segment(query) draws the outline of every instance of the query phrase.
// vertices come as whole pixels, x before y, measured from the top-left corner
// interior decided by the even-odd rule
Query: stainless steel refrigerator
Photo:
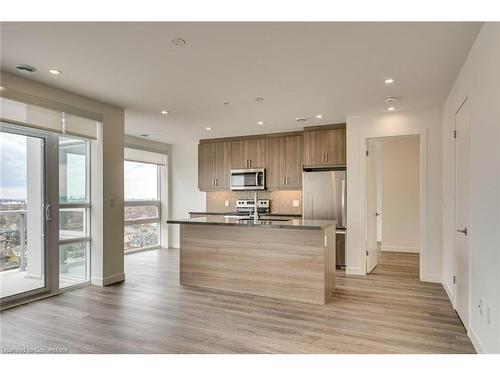
[[[344,167],[341,169],[307,169],[303,171],[303,219],[330,220],[337,220],[336,263],[336,267],[345,267],[345,237],[347,221],[347,198],[346,171]]]

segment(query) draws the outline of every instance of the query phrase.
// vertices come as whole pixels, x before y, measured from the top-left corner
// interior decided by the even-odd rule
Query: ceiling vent
[[[398,97],[392,96],[388,96],[384,98],[384,101],[388,104],[392,104],[397,101]]]
[[[36,72],[38,70],[34,67],[29,65],[21,64],[16,66],[16,70],[25,74],[31,74]]]

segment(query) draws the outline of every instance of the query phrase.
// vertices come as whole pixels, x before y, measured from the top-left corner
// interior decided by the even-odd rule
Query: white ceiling
[[[398,110],[441,106],[481,27],[480,23],[170,23],[1,23],[1,62],[3,70],[14,72],[16,64],[29,64],[38,68],[32,79],[126,108],[126,132],[131,135],[150,134],[150,139],[171,143],[194,141],[201,138],[251,134],[300,129],[304,126],[344,122],[347,114],[383,112],[387,106],[382,99],[389,94],[401,97],[396,106]],[[184,47],[173,46],[171,39],[179,36],[188,42]],[[50,68],[62,69],[63,75],[54,76],[46,72]],[[387,87],[383,80],[394,76],[396,83]],[[295,117],[311,117],[307,123],[296,123]],[[160,114],[162,108],[171,111],[167,116]],[[254,97],[265,97],[264,102],[255,102]],[[324,114],[324,119],[316,120],[315,114]],[[258,126],[256,121],[265,121],[265,125]]]

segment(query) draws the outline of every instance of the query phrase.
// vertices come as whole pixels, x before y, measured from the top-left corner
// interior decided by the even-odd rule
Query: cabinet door
[[[288,136],[284,138],[284,154],[281,159],[284,161],[283,174],[285,178],[285,187],[292,189],[300,189],[302,185],[303,151],[303,136]]]
[[[248,140],[244,141],[244,152],[245,158],[248,162],[247,168],[261,168],[265,167],[266,159],[266,139],[256,139],[254,140]]]
[[[285,151],[284,153],[285,142],[284,137],[273,137],[266,140],[266,161],[265,165],[266,171],[266,187],[269,189],[278,189],[283,187],[285,182],[284,170],[285,168]]]
[[[326,142],[325,153],[325,164],[332,165],[346,165],[346,127],[342,128],[327,130],[324,138]]]
[[[325,156],[325,131],[317,130],[319,131],[304,131],[304,165],[320,165],[324,164]]]
[[[248,168],[248,160],[245,153],[244,141],[232,141],[230,145],[231,161],[231,169],[239,169]]]
[[[231,169],[257,168],[261,168],[265,166],[266,159],[265,155],[266,149],[266,139],[256,139],[254,140],[249,140],[235,141],[231,142]]]
[[[210,143],[203,143],[198,145],[198,187],[200,190],[213,189],[215,184],[214,179],[214,166],[215,162],[214,157],[214,144]]]
[[[213,149],[214,155],[214,168],[215,188],[219,190],[228,189],[230,185],[229,183],[230,167],[230,150],[231,150],[229,142],[222,142],[218,143],[214,143]]]

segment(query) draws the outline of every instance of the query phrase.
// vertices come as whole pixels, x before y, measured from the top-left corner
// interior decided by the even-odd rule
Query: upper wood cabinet
[[[307,166],[330,165],[346,165],[346,130],[345,126],[340,126],[332,129],[306,130],[304,132],[304,165]]]
[[[266,139],[250,139],[248,140],[239,140],[231,142],[231,169],[257,168],[261,168],[265,167],[266,157]]]
[[[266,139],[266,187],[269,189],[300,189],[302,185],[303,142],[302,135],[291,136],[273,137]]]
[[[200,143],[198,146],[198,186],[200,190],[222,190],[229,189],[230,155],[230,142],[217,142],[215,143]]]

